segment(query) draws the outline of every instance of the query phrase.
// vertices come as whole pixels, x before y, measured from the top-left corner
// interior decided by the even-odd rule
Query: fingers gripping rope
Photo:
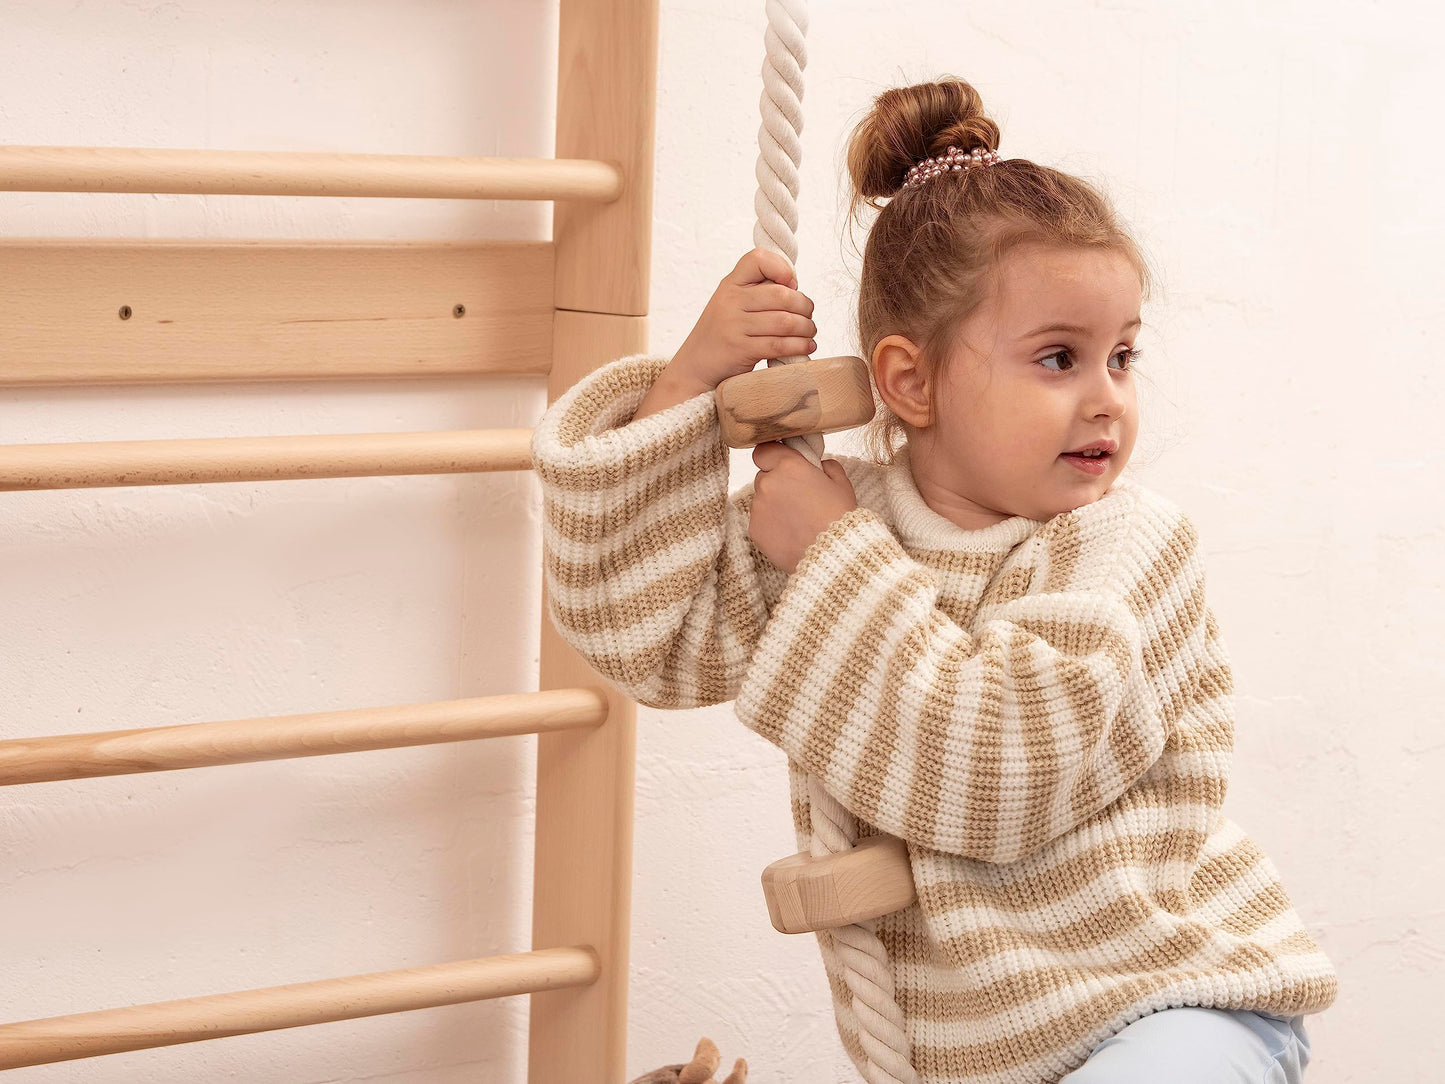
[[[806,64],[807,9],[805,0],[767,0],[768,27],[766,32],[757,175],[755,246],[781,253],[796,266],[797,199],[801,153],[803,70]],[[872,925],[861,923],[829,931],[859,1026],[859,1039],[865,1055],[864,1076],[869,1084],[918,1084],[903,1015],[897,1003],[886,952]],[[857,836],[856,819],[813,778],[808,777],[812,832],[811,853],[816,857],[850,850]],[[784,442],[820,468],[824,450],[822,434],[814,433],[789,438]],[[805,356],[767,359],[770,366],[808,360]]]

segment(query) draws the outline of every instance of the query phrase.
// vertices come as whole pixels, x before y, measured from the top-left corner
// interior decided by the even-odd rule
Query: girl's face
[[[967,529],[983,527],[1017,514],[1041,521],[1100,499],[1121,473],[1133,449],[1140,421],[1131,358],[1140,323],[1141,286],[1138,274],[1123,253],[1031,243],[1015,247],[1000,260],[996,290],[962,323],[957,351],[945,360],[936,389],[927,387],[916,365],[917,347],[902,336],[887,336],[874,350],[874,373],[883,400],[914,430],[909,439],[912,474],[922,496],[933,510]],[[1063,454],[1103,439],[1118,442],[1113,454],[1084,462],[1095,470],[1080,469],[1078,458]]]

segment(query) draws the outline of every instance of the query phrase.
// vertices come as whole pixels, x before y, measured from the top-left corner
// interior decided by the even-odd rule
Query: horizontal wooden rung
[[[130,774],[430,744],[599,726],[608,717],[608,698],[597,688],[577,687],[425,703],[104,732],[0,740],[0,785],[7,785]]]
[[[23,191],[437,198],[504,200],[575,200],[610,202],[620,197],[624,180],[617,164],[587,159],[427,156],[298,152],[11,145],[0,147],[0,190]]]
[[[0,1070],[231,1036],[591,984],[601,975],[599,955],[590,946],[564,947],[163,1002],[0,1025]]]
[[[531,470],[531,429],[485,429],[449,431],[30,444],[0,446],[0,491],[181,484],[344,477]]]

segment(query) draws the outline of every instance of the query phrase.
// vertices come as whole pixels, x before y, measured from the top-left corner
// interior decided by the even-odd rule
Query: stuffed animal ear
[[[630,1084],[677,1084],[678,1076],[683,1067],[680,1063],[657,1069],[634,1079]]]
[[[709,1039],[703,1036],[697,1045],[693,1060],[683,1067],[678,1077],[678,1084],[711,1084],[714,1072],[720,1064],[720,1056],[717,1046]]]
[[[633,1080],[629,1084],[678,1084],[678,1074],[683,1071],[681,1065],[665,1065],[659,1070],[646,1072]]]
[[[747,1062],[740,1058],[735,1061],[734,1069],[721,1084],[746,1084],[748,1072]]]

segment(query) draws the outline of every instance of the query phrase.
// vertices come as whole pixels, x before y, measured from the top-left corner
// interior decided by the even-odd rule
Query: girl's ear
[[[872,357],[872,374],[880,396],[895,415],[908,424],[919,429],[928,426],[931,415],[931,404],[926,376],[921,367],[919,347],[903,335],[888,335],[875,346]]]

